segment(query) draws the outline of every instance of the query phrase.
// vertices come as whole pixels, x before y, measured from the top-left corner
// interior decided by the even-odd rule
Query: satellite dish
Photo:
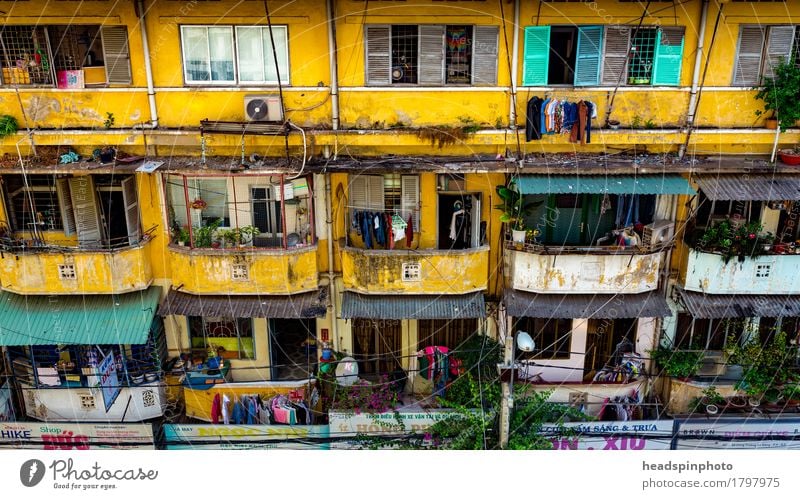
[[[358,365],[354,358],[350,357],[345,357],[337,365],[335,372],[337,384],[344,386],[349,386],[355,383],[358,379]]]
[[[532,352],[535,348],[535,343],[531,336],[527,332],[523,331],[518,331],[516,339],[517,343],[517,347],[524,352]]]

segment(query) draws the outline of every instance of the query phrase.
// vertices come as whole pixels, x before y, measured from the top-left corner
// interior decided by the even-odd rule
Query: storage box
[[[283,186],[284,196],[284,200],[289,200],[294,198],[294,191],[292,183],[284,183]],[[274,192],[275,200],[280,201],[281,199],[281,185],[276,185],[272,188],[274,188]]]
[[[31,83],[30,75],[27,69],[15,67],[9,67],[5,68],[2,68],[2,79],[4,84],[9,85],[26,85]]]
[[[95,66],[91,67],[83,67],[84,77],[84,83],[86,86],[93,85],[102,85],[106,84],[106,74],[105,67],[101,66]]]
[[[307,179],[296,179],[292,181],[293,193],[294,197],[297,197],[301,198],[309,196],[309,190],[308,183]]]
[[[61,70],[57,72],[57,87],[60,89],[80,89],[84,88],[84,75],[82,70]]]

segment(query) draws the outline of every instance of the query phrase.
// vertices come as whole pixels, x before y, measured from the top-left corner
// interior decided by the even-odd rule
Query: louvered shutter
[[[444,72],[444,37],[445,27],[442,25],[419,25],[419,43],[418,50],[419,70],[418,83],[424,85],[442,85]]]
[[[127,30],[126,26],[110,26],[101,28],[101,36],[104,58],[107,83],[122,84],[128,84],[132,83],[129,49],[128,45]]]
[[[413,215],[414,228],[415,232],[420,232],[419,211],[419,177],[415,175],[403,175],[401,178],[401,209],[403,219],[407,221],[410,215]]]
[[[763,78],[771,78],[774,76],[773,69],[783,58],[784,62],[790,60],[795,34],[795,26],[769,26],[767,41],[767,51],[766,62],[763,73]]]
[[[73,177],[69,179],[70,192],[73,205],[76,229],[79,245],[81,247],[97,247],[101,245],[102,241],[102,233],[100,215],[92,176],[85,176]]]
[[[371,175],[366,177],[368,180],[367,188],[368,208],[373,211],[383,211],[385,208],[385,203],[384,192],[385,194],[384,177],[381,175]]]
[[[624,84],[627,68],[627,60],[630,43],[630,29],[621,27],[607,26],[605,29],[603,59],[603,63],[601,73],[601,83],[604,85],[616,85],[620,83]]]
[[[578,27],[578,39],[576,55],[576,59],[575,78],[574,82],[575,86],[589,86],[598,84],[600,76],[600,67],[602,43],[603,27],[599,26]]]
[[[76,232],[75,217],[69,188],[68,179],[64,178],[56,179],[56,188],[60,209],[63,227],[65,235],[69,236]]]
[[[390,26],[380,25],[371,25],[365,27],[366,63],[366,85],[390,85]]]
[[[765,38],[764,28],[758,26],[742,26],[740,30],[739,42],[738,46],[734,72],[733,84],[739,86],[753,86],[758,84],[760,80],[760,72],[763,49]]]
[[[528,86],[547,85],[549,58],[549,54],[550,26],[525,27],[524,48],[523,75],[523,85]]]
[[[499,26],[475,26],[473,35],[472,85],[496,85],[497,78]]]
[[[652,85],[666,85],[677,86],[680,82],[681,67],[684,44],[684,35],[685,27],[681,26],[664,27],[659,30],[656,42],[653,73],[652,80]]]
[[[364,210],[368,208],[367,193],[368,176],[350,176],[349,191],[349,206],[354,210]]]
[[[137,190],[137,185],[135,176],[130,176],[121,182],[128,235],[129,243],[133,245],[137,244],[141,238],[140,221],[139,214]]]

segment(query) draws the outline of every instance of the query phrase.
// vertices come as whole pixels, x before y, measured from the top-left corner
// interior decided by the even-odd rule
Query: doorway
[[[481,221],[480,195],[463,193],[438,194],[438,219],[437,223],[438,233],[438,249],[446,250],[451,249],[458,250],[479,247],[483,241],[485,230],[485,226]]]
[[[271,319],[269,323],[271,375],[273,380],[288,381],[309,379],[315,375],[317,366],[316,319]]]
[[[393,320],[353,319],[352,329],[354,358],[358,361],[359,369],[359,374],[372,376],[377,378],[381,375],[389,375],[394,371],[402,368],[401,362],[402,350],[401,338],[402,332],[401,321]]]
[[[478,334],[479,324],[477,319],[474,318],[470,319],[433,319],[425,320],[421,319],[417,321],[418,327],[418,340],[417,351],[429,346],[444,346],[452,350],[459,346],[474,335]]]
[[[122,191],[114,190],[109,191],[103,190],[99,190],[99,196],[102,216],[104,221],[105,238],[111,247],[122,246],[127,246],[129,241],[128,229],[123,196]]]
[[[635,351],[635,344],[638,319],[634,318],[622,318],[618,319],[589,319],[588,326],[588,332],[585,362],[585,376],[592,376],[598,371],[606,367],[613,367],[619,364],[623,354],[628,347],[631,351]]]

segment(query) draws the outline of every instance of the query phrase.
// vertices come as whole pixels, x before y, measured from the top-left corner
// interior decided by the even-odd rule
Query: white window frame
[[[265,63],[273,64],[274,60],[272,54],[263,54],[263,36],[269,36],[268,26],[260,25],[180,25],[180,40],[181,60],[184,85],[189,86],[278,86],[278,80],[241,80],[239,72],[238,32],[242,28],[260,28],[262,32],[262,57]],[[187,70],[186,61],[187,61],[184,42],[185,38],[185,30],[196,28],[228,28],[230,32],[230,37],[234,79],[217,81],[209,80],[190,80]],[[282,54],[286,63],[286,68],[278,68],[280,73],[281,85],[290,85],[290,70],[288,30],[288,26],[284,25],[272,26],[273,36],[277,41],[280,36],[284,37],[285,52],[279,55],[279,62]],[[209,68],[210,72],[210,46],[209,49]]]

